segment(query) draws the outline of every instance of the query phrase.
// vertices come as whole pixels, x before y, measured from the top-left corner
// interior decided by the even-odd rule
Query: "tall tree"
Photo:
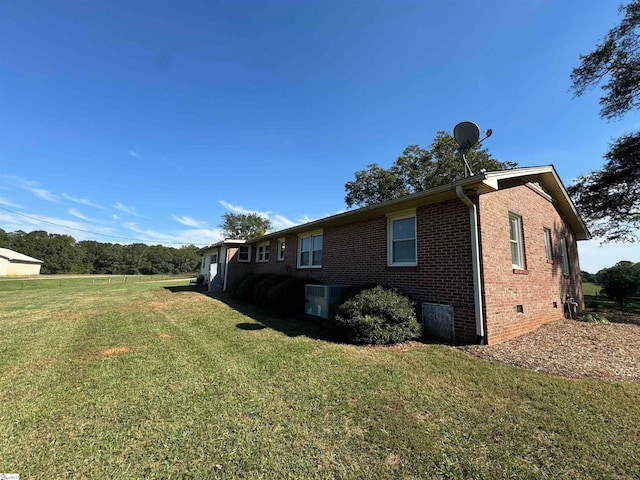
[[[376,164],[369,164],[368,169],[355,172],[355,180],[345,183],[346,196],[345,201],[348,207],[371,205],[452,182],[464,176],[464,166],[458,151],[458,146],[454,138],[447,132],[439,131],[429,149],[424,149],[416,145],[409,145],[388,170]],[[474,172],[485,170],[500,170],[516,167],[514,162],[501,162],[493,158],[487,149],[476,145],[466,153],[467,160]]]
[[[580,211],[595,235],[606,241],[638,241],[640,225],[640,131],[625,135],[614,142],[605,156],[607,160],[602,169],[580,177],[568,190]],[[619,25],[610,30],[603,41],[589,54],[580,56],[580,66],[574,69],[571,75],[572,88],[578,97],[601,83],[604,94],[600,99],[600,116],[605,119],[619,118],[630,111],[640,109],[640,0],[634,0],[618,9],[624,15]]]
[[[219,225],[223,232],[224,237],[228,239],[244,239],[246,240],[264,235],[272,226],[270,220],[256,213],[241,214],[229,213],[224,213],[223,218],[224,222]]]
[[[613,267],[602,269],[597,274],[598,283],[603,286],[603,289],[606,295],[614,300],[623,307],[627,307],[632,297],[640,291],[640,263],[635,263],[628,261],[620,261]]]

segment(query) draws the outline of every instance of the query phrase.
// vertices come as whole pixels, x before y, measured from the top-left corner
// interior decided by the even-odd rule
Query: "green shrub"
[[[261,274],[253,274],[252,276],[248,277],[239,285],[237,293],[237,298],[244,301],[249,303],[253,302],[253,296],[257,285],[264,279],[271,274],[267,274],[263,273]]]
[[[312,279],[304,277],[295,277],[291,276],[270,288],[268,292],[268,307],[273,311],[284,316],[291,316],[304,313],[305,301],[305,284],[316,283]]]
[[[596,314],[585,314],[578,318],[582,321],[589,323],[605,323],[605,324],[609,323],[608,319],[605,316]]]
[[[240,287],[245,281],[251,277],[256,275],[252,273],[244,273],[239,277],[232,282],[230,284],[227,292],[231,298],[238,299],[239,297],[238,292]]]
[[[421,333],[421,326],[418,322],[414,303],[407,297],[396,290],[377,286],[362,291],[340,305],[334,319],[336,330],[341,339],[356,344],[374,344],[378,345],[398,343],[419,337]]]
[[[273,274],[268,274],[257,282],[254,287],[252,294],[252,302],[258,306],[265,308],[269,308],[269,293],[270,289],[289,278],[285,275]]]

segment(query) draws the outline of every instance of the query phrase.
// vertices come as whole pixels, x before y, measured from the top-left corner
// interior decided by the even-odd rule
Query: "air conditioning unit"
[[[350,285],[324,285],[308,284],[305,288],[305,314],[319,317],[327,319],[329,314],[329,309],[335,305],[341,294]]]

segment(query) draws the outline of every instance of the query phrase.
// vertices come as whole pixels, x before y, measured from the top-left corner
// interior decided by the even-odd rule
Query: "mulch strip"
[[[487,346],[479,345],[457,347],[479,358],[493,360],[557,376],[572,378],[588,378],[640,382],[640,322],[634,315],[627,318],[619,318],[615,320],[626,322],[605,324],[580,322],[575,320],[562,320],[544,325],[532,332],[501,344]]]

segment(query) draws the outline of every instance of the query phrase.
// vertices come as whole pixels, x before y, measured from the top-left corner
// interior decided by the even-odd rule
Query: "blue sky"
[[[570,72],[618,20],[617,2],[588,0],[434,1],[65,1],[7,0],[0,3],[0,227],[7,231],[40,229],[104,242],[207,245],[221,239],[218,226],[225,212],[261,212],[279,229],[344,211],[344,184],[371,162],[387,168],[410,143],[428,147],[438,130],[452,131],[456,123],[467,120],[495,133],[485,144],[495,158],[525,166],[554,164],[566,186],[578,175],[600,168],[611,140],[640,127],[640,117],[635,112],[614,123],[599,119],[598,90],[575,100],[570,90]],[[623,259],[640,261],[640,245],[601,245],[595,240],[579,243],[582,269],[594,272]]]

